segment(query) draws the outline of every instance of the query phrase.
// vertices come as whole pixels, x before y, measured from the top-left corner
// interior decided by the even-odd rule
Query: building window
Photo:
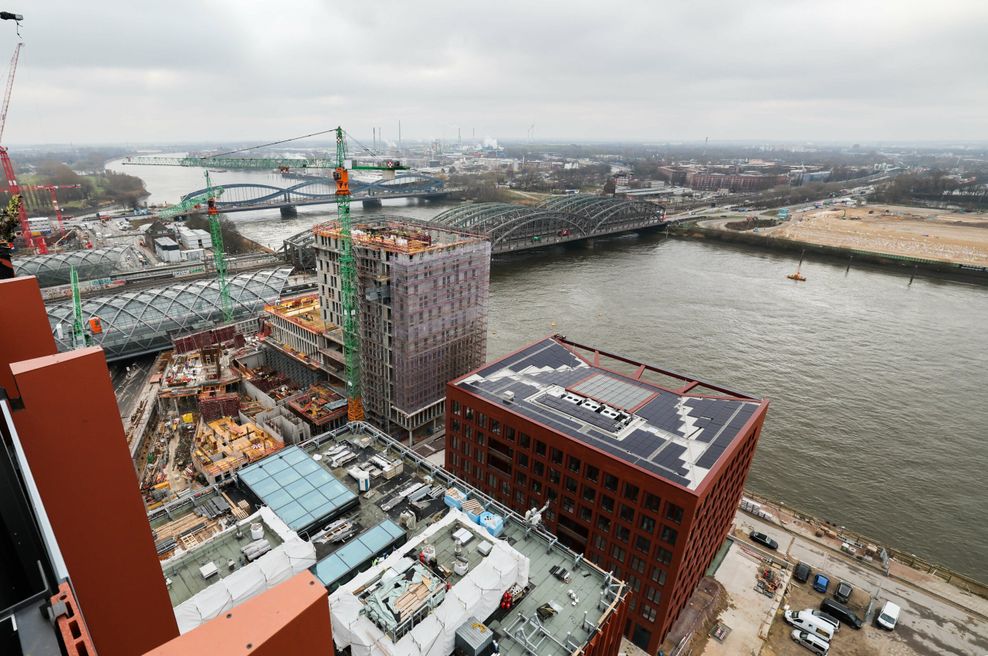
[[[527,477],[524,473],[518,472],[516,474],[516,482],[520,485],[525,485],[527,481]]]
[[[586,467],[586,471],[585,473],[586,479],[593,482],[597,482],[599,477],[599,469],[596,467],[588,464]]]
[[[563,497],[562,506],[564,511],[568,513],[572,513],[575,508],[575,503],[571,498],[567,497]]]
[[[602,551],[606,549],[607,544],[605,539],[600,535],[598,534],[594,536],[594,544],[596,548]]]
[[[662,547],[658,547],[656,554],[656,559],[659,563],[664,564],[669,564],[672,559],[672,553],[666,549]]]
[[[631,565],[632,569],[640,573],[645,573],[645,562],[641,559],[637,557],[632,557],[631,561]]]
[[[524,448],[530,448],[530,438],[527,434],[521,433],[519,435],[519,445]]]
[[[572,478],[566,475],[565,480],[565,486],[566,490],[572,492],[576,492],[578,488],[577,482]]]
[[[650,493],[645,493],[645,499],[644,504],[645,508],[654,512],[658,512],[659,510],[661,501],[659,497],[657,497]]]
[[[612,556],[616,562],[623,564],[625,559],[625,552],[623,548],[616,546],[612,546]]]
[[[604,487],[612,491],[617,491],[618,487],[618,481],[617,477],[611,474],[605,473],[604,480]]]
[[[478,412],[476,422],[479,428],[486,428],[486,416],[482,413]]]
[[[645,536],[637,535],[635,541],[635,548],[643,553],[648,554],[650,550],[650,542]]]
[[[535,445],[535,450],[536,454],[544,457],[546,454],[546,445],[543,441],[536,440]]]
[[[625,521],[629,523],[633,523],[635,514],[633,508],[624,504],[622,504],[620,512],[620,518]]]
[[[573,472],[579,472],[581,467],[581,461],[573,456],[569,456],[567,464],[568,469]]]
[[[661,592],[651,587],[649,587],[646,592],[646,598],[651,602],[657,605],[661,603]]]
[[[535,474],[539,476],[544,476],[545,471],[545,467],[543,463],[538,461],[534,461],[533,467]]]
[[[563,460],[563,455],[560,449],[552,448],[551,451],[551,462],[555,464],[561,464]]]
[[[514,441],[516,434],[515,429],[509,426],[505,426],[505,438],[510,441]]]
[[[684,509],[672,503],[667,503],[666,517],[675,523],[680,525],[684,515]]]
[[[618,540],[622,542],[628,542],[630,535],[630,531],[625,527],[619,524],[616,529],[616,533],[615,534]]]
[[[591,509],[585,506],[581,505],[579,511],[579,515],[580,519],[584,521],[589,523],[592,519],[592,513]]]
[[[472,439],[473,433],[472,425],[466,424],[463,429],[463,436],[467,439]]]
[[[646,620],[650,622],[654,622],[656,618],[656,610],[652,607],[646,604],[643,604],[642,609],[642,615]]]
[[[660,538],[664,541],[671,545],[675,545],[677,537],[677,531],[667,526],[663,525],[661,529]]]
[[[520,467],[524,468],[528,467],[529,460],[527,455],[523,453],[518,453],[518,463]]]
[[[605,494],[601,494],[601,507],[607,512],[613,512],[615,506],[615,502],[613,498]]]
[[[485,442],[484,434],[482,432],[478,430],[476,436],[476,443],[479,445],[483,445]]]
[[[458,401],[454,399],[451,403],[451,408],[452,414],[457,415],[459,415],[460,411],[460,405]]]
[[[489,429],[492,434],[500,434],[501,430],[500,423],[496,420],[492,418],[490,424],[490,429]]]
[[[654,519],[648,515],[642,514],[640,517],[640,525],[641,529],[651,534],[655,529],[656,523]]]
[[[474,411],[472,407],[468,406],[464,406],[464,417],[468,420],[472,420],[474,415]]]
[[[549,473],[549,482],[553,484],[559,484],[561,476],[559,471],[550,468]]]
[[[660,587],[663,586],[666,581],[666,571],[656,566],[653,570],[651,578],[653,581],[657,582]]]
[[[593,503],[595,500],[596,495],[596,491],[592,488],[588,486],[584,486],[582,496],[584,500]]]
[[[454,450],[458,449],[458,439],[455,435],[452,437],[451,444],[451,448]]]
[[[624,488],[624,497],[632,502],[636,502],[638,497],[639,491],[638,487],[629,483],[625,483]]]
[[[532,480],[531,485],[533,493],[540,495],[542,490],[542,486],[541,482],[536,480]]]
[[[597,521],[597,526],[599,530],[605,533],[609,533],[611,526],[611,521],[609,518],[599,515]]]

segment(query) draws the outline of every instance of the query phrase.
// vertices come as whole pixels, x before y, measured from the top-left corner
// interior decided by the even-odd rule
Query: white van
[[[821,638],[809,632],[797,629],[792,631],[791,636],[794,641],[808,649],[819,656],[826,656],[829,651],[829,643]]]
[[[794,611],[786,610],[784,613],[784,620],[796,628],[814,635],[828,642],[833,639],[835,628],[832,623],[814,615],[808,611]]]
[[[875,619],[876,625],[891,631],[895,628],[900,612],[900,607],[891,601],[887,601]]]

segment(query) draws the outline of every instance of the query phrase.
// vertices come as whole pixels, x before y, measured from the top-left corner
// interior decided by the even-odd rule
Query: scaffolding
[[[388,427],[395,424],[411,434],[442,416],[446,382],[482,365],[486,359],[487,305],[489,289],[490,243],[479,235],[425,223],[387,219],[353,225],[354,254],[358,277],[361,361],[364,408],[376,421]],[[337,222],[331,222],[315,228],[317,257],[319,263],[321,307],[324,322],[339,325],[341,321],[340,280],[341,235]]]

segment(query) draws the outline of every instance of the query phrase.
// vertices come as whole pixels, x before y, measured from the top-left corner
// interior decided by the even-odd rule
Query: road
[[[134,408],[133,407],[139,396],[151,367],[155,360],[155,355],[141,357],[132,361],[110,364],[111,381],[115,391],[119,410],[125,424]]]
[[[788,556],[792,562],[802,561],[811,566],[814,572],[821,571],[830,576],[833,583],[843,580],[877,598],[876,608],[889,599],[903,608],[896,632],[918,654],[955,654],[962,656],[977,654],[988,654],[988,618],[956,604],[945,598],[898,579],[887,577],[872,568],[803,536],[790,532],[785,528],[738,511],[736,524],[747,534],[751,529],[762,532],[779,541],[779,554]]]

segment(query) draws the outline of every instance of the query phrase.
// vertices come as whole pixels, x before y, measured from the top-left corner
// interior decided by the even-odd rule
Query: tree
[[[614,178],[608,178],[603,187],[602,195],[609,195],[613,196],[616,191],[616,182]]]

